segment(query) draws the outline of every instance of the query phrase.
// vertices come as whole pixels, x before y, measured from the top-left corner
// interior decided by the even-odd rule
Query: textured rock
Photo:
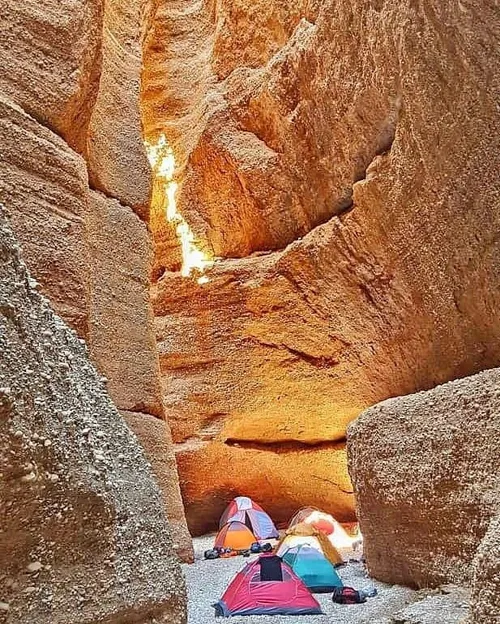
[[[186,520],[177,477],[177,468],[172,446],[171,434],[167,423],[159,419],[146,414],[138,414],[130,412],[122,411],[122,415],[127,423],[139,440],[151,465],[164,500],[167,515],[175,549],[181,559],[185,562],[193,562],[193,547],[191,537],[187,529]]]
[[[2,34],[0,45],[0,91],[8,96],[30,114],[65,138],[70,145],[79,151],[84,151],[87,130],[97,91],[101,61],[101,44],[104,0],[42,0],[26,0],[20,3],[16,0],[1,0]]]
[[[358,515],[364,539],[364,551],[370,573],[380,580],[420,586],[427,586],[449,581],[461,583],[470,581],[472,569],[471,562],[491,519],[500,507],[500,479],[498,471],[498,460],[500,453],[500,369],[494,369],[469,378],[448,383],[429,391],[388,400],[366,411],[349,427],[348,436],[349,471],[355,487]],[[486,567],[494,565],[495,554],[485,562]]]
[[[90,269],[86,239],[86,227],[85,222],[88,188],[86,168],[84,160],[71,150],[64,141],[26,114],[16,105],[11,103],[0,94],[0,134],[2,173],[0,177],[0,200],[9,207],[13,227],[23,246],[24,256],[32,274],[40,283],[43,292],[50,300],[55,309],[81,336],[85,336],[88,330],[89,276]]]
[[[145,131],[150,139],[165,131],[176,154],[179,185],[176,203],[204,247],[225,258],[208,273],[209,284],[181,283],[174,271],[178,264],[162,219],[150,223],[158,242],[155,276],[167,271],[157,286],[155,306],[164,387],[174,441],[247,441],[263,446],[268,442],[332,443],[343,438],[346,424],[364,409],[383,399],[428,388],[500,364],[500,332],[494,317],[500,303],[500,215],[498,81],[500,19],[494,2],[423,2],[327,0],[321,3],[253,3],[250,8],[235,0],[219,3],[215,12],[206,4],[185,2],[182,12],[177,5],[160,3],[145,60],[143,97]],[[183,469],[194,475],[203,452],[192,451]],[[297,491],[315,492],[316,482],[296,482]],[[263,26],[256,37],[250,34],[256,13]],[[187,506],[202,496],[193,490]],[[294,487],[281,498],[290,502]],[[313,470],[322,467],[311,456]],[[256,41],[248,49],[239,42]]]
[[[474,624],[498,624],[500,620],[500,516],[493,518],[486,534],[477,551],[473,564],[473,586],[471,604],[472,615],[471,620]]]
[[[143,144],[139,100],[141,66],[142,62],[141,33],[145,0],[125,4],[119,0],[107,0],[105,4],[103,39],[103,57],[98,96],[93,111],[89,130],[88,151],[89,174],[92,185],[110,196],[118,198],[121,203],[132,207],[143,217],[147,217],[151,188],[151,175]]]
[[[91,192],[88,217],[89,245],[92,258],[92,279],[91,292],[90,351],[100,370],[108,380],[108,390],[115,404],[121,409],[151,414],[162,418],[163,412],[152,313],[149,301],[149,277],[151,262],[151,243],[145,224],[128,208],[95,192]]]
[[[24,624],[35,622],[40,624],[157,622],[186,623],[184,584],[173,551],[160,495],[139,445],[108,398],[101,379],[87,358],[85,346],[50,309],[48,302],[36,292],[18,254],[18,247],[2,213],[0,231],[0,446],[2,472],[0,495],[5,512],[0,518],[1,600],[9,606],[8,621]]]
[[[192,555],[192,548],[184,514],[168,425],[162,420],[165,416],[162,401],[158,361],[149,293],[149,278],[152,255],[151,242],[146,226],[130,208],[92,191],[89,196],[88,227],[89,244],[92,266],[89,344],[92,358],[107,381],[107,389],[116,406],[125,412],[127,422],[139,438],[152,465],[163,495],[172,532],[180,556],[187,561]],[[156,433],[158,440],[153,441]]]
[[[352,502],[351,487],[346,467],[345,450],[342,445],[326,444],[319,448],[298,444],[255,445],[247,443],[199,442],[196,438],[176,446],[176,455],[189,529],[194,536],[204,534],[214,528],[214,519],[219,519],[229,500],[243,493],[262,505],[276,522],[286,524],[299,507],[308,504],[327,509],[334,509],[338,518],[351,518]]]

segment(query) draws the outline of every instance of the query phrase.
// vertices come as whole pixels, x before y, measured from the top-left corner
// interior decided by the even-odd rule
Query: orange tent
[[[249,549],[252,544],[258,541],[256,537],[246,525],[238,521],[234,521],[228,523],[221,528],[216,537],[214,548],[229,548],[235,550],[244,550]]]

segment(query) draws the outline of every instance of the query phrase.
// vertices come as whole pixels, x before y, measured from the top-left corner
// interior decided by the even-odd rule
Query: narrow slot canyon
[[[336,621],[345,624],[495,624],[500,622],[500,441],[500,138],[500,10],[495,1],[409,0],[135,0],[0,0],[0,394],[0,624],[207,624],[220,615],[246,615],[246,623]],[[340,584],[321,591],[299,574],[299,551],[314,541]],[[277,595],[259,594],[266,561],[280,556]],[[359,604],[341,604],[336,587],[356,593]],[[259,544],[220,549],[219,544],[243,544],[245,531]],[[284,605],[292,582],[296,605]],[[261,548],[269,540],[275,547],[271,555]],[[273,530],[261,535],[258,522]]]

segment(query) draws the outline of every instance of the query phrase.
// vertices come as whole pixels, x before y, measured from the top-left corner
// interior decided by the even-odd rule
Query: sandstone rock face
[[[143,103],[145,132],[150,140],[165,132],[176,154],[178,183],[177,206],[199,238],[199,246],[223,258],[207,273],[208,285],[180,280],[163,218],[150,223],[158,242],[155,276],[165,272],[155,288],[155,309],[165,398],[184,476],[197,474],[212,443],[215,454],[220,443],[249,443],[260,449],[261,470],[270,475],[276,457],[265,449],[267,443],[334,444],[344,437],[346,424],[366,408],[383,399],[423,389],[500,364],[500,333],[494,311],[499,307],[500,212],[498,82],[500,18],[493,2],[373,2],[366,0],[326,0],[320,3],[272,2],[251,4],[227,0],[216,5],[185,2],[184,8],[161,2],[144,56]],[[276,495],[285,509],[299,492],[302,505],[317,491],[317,482],[305,477]],[[204,486],[184,486],[187,508],[201,503]],[[345,500],[332,493],[328,511],[344,514]],[[324,473],[323,459],[309,459],[310,472]],[[220,489],[229,464],[220,464],[220,482],[212,485],[213,496]],[[254,494],[254,480],[241,478],[242,493]],[[256,36],[251,29],[257,13],[262,27]]]
[[[27,0],[20,3],[16,0],[2,0],[2,37],[0,43],[0,91],[12,99],[27,112],[65,138],[70,145],[79,151],[84,151],[87,131],[93,104],[96,96],[101,62],[101,46],[104,0],[42,0]]]
[[[477,551],[473,564],[473,588],[471,604],[472,615],[471,620],[474,624],[498,624],[500,620],[500,516],[496,516],[491,522],[487,532]]]
[[[21,8],[8,0],[2,3],[2,70],[0,80],[0,129],[2,172],[0,183],[0,200],[8,206],[13,226],[23,248],[27,264],[56,311],[88,341],[93,360],[107,378],[109,391],[117,407],[165,418],[159,380],[159,371],[148,291],[151,266],[151,245],[146,227],[129,208],[89,190],[87,167],[92,185],[130,205],[146,220],[151,178],[143,144],[139,108],[139,89],[144,1],[128,6],[110,0],[74,0],[25,2]],[[175,517],[183,550],[188,551],[186,527],[178,529],[181,503],[175,466],[170,463],[169,515]],[[85,160],[70,148],[80,151]],[[167,481],[164,467],[163,482]]]
[[[173,478],[177,470],[173,449],[170,430],[166,422],[146,414],[139,414],[131,412],[121,411],[127,424],[138,438],[150,463],[165,502],[165,507],[174,544],[174,548],[184,562],[193,562],[193,547],[191,537],[187,529],[185,515],[180,492],[178,480]]]
[[[151,262],[151,244],[145,224],[128,208],[95,192],[91,192],[88,218],[89,244],[92,260],[90,349],[94,360],[108,381],[108,389],[114,402],[120,409],[150,414],[163,418],[163,411],[152,314],[149,301],[149,274]]]
[[[489,521],[500,509],[500,479],[498,471],[498,460],[500,453],[500,369],[493,369],[469,378],[448,383],[429,391],[388,400],[366,411],[349,427],[348,436],[349,471],[355,487],[358,515],[364,539],[364,550],[370,573],[380,580],[420,586],[427,586],[449,581],[461,583],[470,581],[474,555],[488,528]],[[494,553],[495,528],[487,539],[494,549],[479,563],[486,573],[479,583],[495,583],[493,568],[498,562]],[[491,585],[484,597],[485,604],[492,604]]]
[[[24,256],[33,274],[40,283],[44,293],[50,300],[56,311],[82,336],[86,336],[88,331],[89,281],[89,260],[86,242],[86,218],[88,186],[85,162],[62,139],[37,122],[0,94],[0,133],[2,172],[0,179],[0,199],[9,209],[16,234],[22,242]]]
[[[184,514],[170,432],[165,416],[162,400],[152,312],[149,299],[149,278],[152,255],[151,241],[146,226],[131,209],[92,191],[89,197],[88,228],[89,244],[92,266],[89,345],[93,360],[107,379],[107,388],[116,406],[121,409],[127,423],[137,436],[151,464],[162,493],[174,541],[174,548],[185,562],[193,559],[192,545]]]
[[[109,196],[116,197],[122,203],[132,207],[145,219],[148,214],[151,185],[151,174],[143,143],[139,99],[141,66],[142,62],[141,35],[145,0],[125,4],[118,0],[105,0],[103,39],[103,56],[98,95],[92,114],[87,147],[90,178],[92,185]]]
[[[193,535],[203,535],[214,528],[214,519],[218,520],[230,500],[244,491],[265,508],[278,523],[288,523],[292,516],[306,501],[320,508],[335,509],[337,516],[342,519],[351,517],[352,503],[352,491],[346,467],[345,450],[343,444],[325,444],[319,447],[289,443],[262,445],[249,443],[199,442],[196,438],[175,447],[179,472],[182,476],[181,483],[189,529]]]
[[[8,605],[8,620],[20,624],[36,622],[40,624],[162,622],[181,624],[186,622],[184,584],[173,550],[159,492],[140,448],[109,399],[101,379],[88,360],[85,345],[50,309],[48,302],[33,289],[32,281],[19,258],[18,247],[2,213],[0,229],[0,452],[3,475],[0,494],[4,511],[0,520],[0,544],[2,601]]]

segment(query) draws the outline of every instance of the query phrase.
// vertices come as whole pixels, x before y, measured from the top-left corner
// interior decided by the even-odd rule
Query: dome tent
[[[327,537],[313,526],[305,523],[301,523],[289,528],[278,544],[276,550],[276,554],[281,557],[290,549],[298,546],[307,545],[317,550],[325,556],[332,565],[335,565],[343,562],[343,558]]]
[[[215,540],[214,548],[223,548],[235,550],[245,550],[249,549],[251,545],[257,541],[257,539],[250,529],[244,524],[238,521],[232,521],[224,525],[219,531]]]
[[[316,593],[333,592],[334,588],[344,586],[332,563],[326,558],[323,552],[307,544],[303,544],[289,548],[284,554],[282,558],[284,562],[288,564],[311,592]]]
[[[285,562],[273,555],[263,555],[254,561],[247,564],[232,580],[221,598],[214,606],[217,616],[227,617],[241,615],[317,615],[322,614],[321,607],[303,583]]]
[[[236,521],[244,524],[251,530],[258,540],[278,538],[279,534],[274,524],[268,514],[257,504],[248,497],[241,496],[236,498],[227,506],[220,519],[219,529],[229,522]]]
[[[314,507],[304,507],[295,513],[289,523],[289,530],[299,524],[309,524],[328,537],[328,538],[335,548],[350,548],[359,537],[351,537],[339,522],[330,515]]]

